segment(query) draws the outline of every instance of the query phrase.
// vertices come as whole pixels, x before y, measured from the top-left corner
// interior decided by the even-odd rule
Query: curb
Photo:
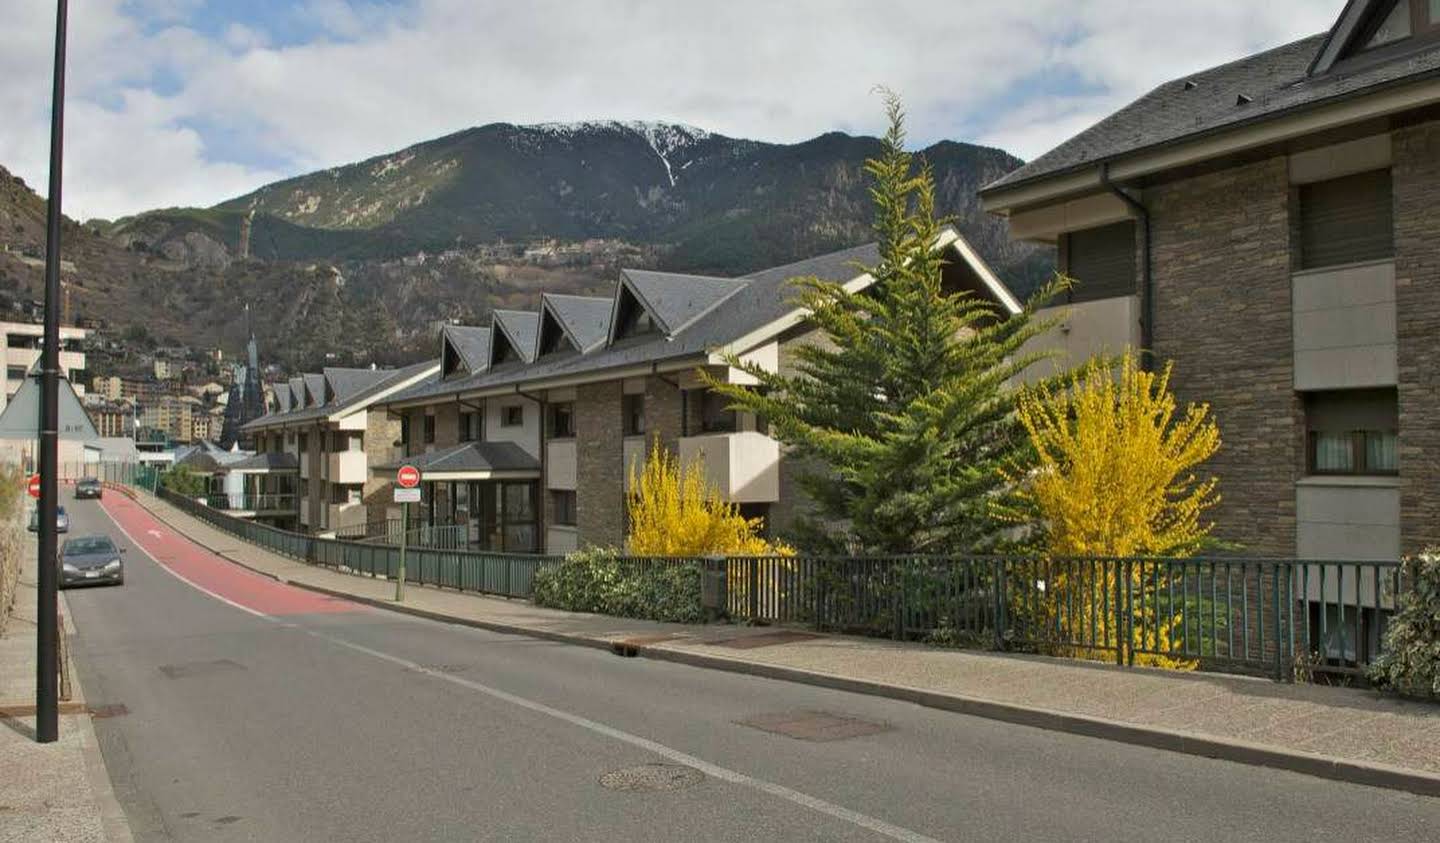
[[[288,579],[254,567],[212,550],[233,564],[293,587],[401,614],[444,623],[610,651],[622,656],[633,656],[897,700],[937,709],[1014,724],[1185,754],[1289,771],[1342,782],[1405,791],[1425,796],[1440,796],[1440,776],[1394,766],[1282,749],[1271,746],[1175,730],[1166,730],[1108,719],[928,690],[681,650],[672,647],[541,630],[509,624],[457,617]]]

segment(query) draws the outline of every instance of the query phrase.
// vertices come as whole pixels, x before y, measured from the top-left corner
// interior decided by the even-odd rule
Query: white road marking
[[[102,509],[105,513],[130,543],[152,560],[157,566],[187,585],[216,600],[254,616],[267,620],[274,621],[272,617],[259,611],[235,602],[208,589],[187,578],[159,560],[134,538],[120,523],[102,503]],[[160,532],[152,529],[146,532],[159,536]]]
[[[675,762],[693,767],[717,779],[753,788],[818,812],[853,824],[889,838],[910,843],[941,843],[934,838],[775,783],[720,766],[646,738],[487,685],[433,669],[407,659],[357,644],[307,628],[295,627],[304,633],[419,673],[473,690],[517,706],[564,721],[604,736],[638,747]]]
[[[615,740],[635,746],[677,763],[693,767],[714,778],[755,789],[812,810],[905,843],[942,843],[937,839],[776,783],[723,767],[641,736],[480,683],[433,669],[412,661],[285,621],[234,602],[199,585],[168,567],[137,542],[102,504],[107,515],[127,538],[161,568],[193,588],[223,603],[281,627],[295,630],[345,648],[481,693],[522,708],[560,720]]]

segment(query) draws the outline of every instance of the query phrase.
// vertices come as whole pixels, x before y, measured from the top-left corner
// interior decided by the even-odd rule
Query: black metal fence
[[[1402,588],[1400,563],[1228,558],[1149,559],[1103,558],[1061,559],[1002,557],[843,557],[771,556],[684,560],[627,558],[626,565],[643,572],[684,562],[699,563],[708,578],[700,599],[732,619],[801,624],[822,630],[1107,660],[1126,665],[1193,666],[1274,675],[1361,675],[1380,651],[1385,628]],[[159,495],[182,510],[238,537],[292,558],[345,571],[392,579],[398,574],[399,548],[384,542],[316,538],[237,518],[162,489]],[[418,547],[408,550],[406,581],[518,598],[531,597],[536,573],[563,557]]]

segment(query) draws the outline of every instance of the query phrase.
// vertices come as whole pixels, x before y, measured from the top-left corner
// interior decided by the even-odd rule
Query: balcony
[[[364,451],[352,451],[348,450],[327,454],[327,465],[328,480],[333,483],[346,484],[362,484],[368,480],[368,476],[366,455]]]
[[[577,448],[576,439],[553,440],[547,443],[546,466],[546,487],[550,489],[565,490],[576,490],[577,474]]]
[[[1386,260],[1301,271],[1293,275],[1294,386],[1298,390],[1339,389],[1395,385],[1398,380],[1395,268],[1393,261]]]
[[[297,503],[295,494],[247,494],[210,494],[203,499],[206,505],[237,517],[250,517],[293,514],[297,512]]]
[[[345,530],[349,532],[359,528],[363,531],[367,521],[367,507],[363,502],[327,503],[326,516],[327,520],[322,529],[333,531]]]
[[[308,451],[301,451],[298,455],[298,476],[302,479],[310,479],[310,467],[311,457]]]
[[[684,465],[698,458],[703,462],[707,482],[715,486],[725,499],[733,503],[772,503],[779,500],[779,442],[764,434],[747,430],[743,432],[715,433],[686,437],[679,439],[679,456]]]

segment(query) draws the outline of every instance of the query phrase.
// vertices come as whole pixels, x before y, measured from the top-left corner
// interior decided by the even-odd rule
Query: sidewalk
[[[544,609],[529,603],[408,585],[404,605],[394,604],[394,583],[299,563],[241,541],[143,492],[138,502],[183,535],[232,561],[294,585],[425,617],[712,668],[743,672],[913,701],[928,706],[1034,726],[1440,796],[1440,705],[1402,700],[1363,690],[1274,683],[1270,680],[1214,674],[1169,672],[1032,656],[940,649],[879,639],[817,634],[797,628],[667,624]]]
[[[127,821],[113,793],[75,670],[71,666],[71,701],[62,701],[58,741],[44,745],[34,742],[36,630],[36,550],[34,538],[29,533],[13,612],[0,639],[0,756],[0,843],[48,841],[129,841],[131,837]],[[68,635],[74,632],[62,592],[60,608]]]

